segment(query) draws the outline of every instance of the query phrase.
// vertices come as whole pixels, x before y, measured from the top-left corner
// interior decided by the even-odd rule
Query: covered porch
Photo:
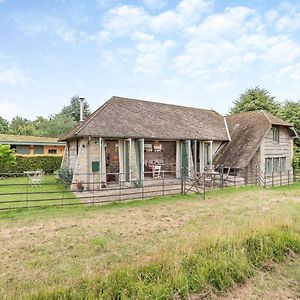
[[[213,150],[214,141],[182,140],[173,141],[169,140],[139,139],[130,138],[126,139],[103,138],[93,139],[91,138],[86,148],[87,154],[87,167],[89,175],[84,181],[89,182],[98,183],[100,189],[107,187],[107,185],[120,184],[120,183],[128,186],[152,184],[162,178],[166,180],[179,179],[183,176],[188,176],[193,172],[201,172],[212,167]],[[87,188],[90,188],[88,183]]]

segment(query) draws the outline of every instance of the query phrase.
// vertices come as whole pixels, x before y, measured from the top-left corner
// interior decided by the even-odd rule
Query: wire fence
[[[137,175],[132,173],[78,174],[73,174],[73,180],[70,184],[60,183],[58,176],[41,176],[38,181],[34,176],[37,172],[17,173],[10,173],[0,174],[0,210],[20,209],[31,208],[58,207],[81,205],[93,205],[139,199],[143,200],[158,197],[177,194],[185,195],[191,193],[198,193],[204,198],[208,190],[218,188],[223,188],[234,186],[256,185],[266,187],[289,185],[300,179],[300,173],[291,171],[268,174],[255,170],[250,172],[247,170],[242,174],[236,170],[231,170],[222,168],[217,171],[209,170],[202,172],[192,172],[184,171],[180,172],[183,176],[176,176],[173,172],[162,171],[157,174],[153,172],[145,172],[141,179],[136,179]],[[81,180],[75,178],[85,178]]]

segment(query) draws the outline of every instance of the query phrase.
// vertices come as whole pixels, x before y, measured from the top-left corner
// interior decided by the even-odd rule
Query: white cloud
[[[278,19],[279,15],[278,11],[277,11],[273,9],[270,10],[265,13],[265,16],[266,22],[271,24],[275,22],[274,21]]]
[[[283,64],[287,64],[291,63],[300,57],[300,45],[296,43],[289,38],[285,36],[277,36],[279,37],[270,38],[266,39],[265,42],[268,46],[268,47],[261,57],[263,61],[274,65]]]
[[[127,5],[123,5],[116,8],[111,9],[107,14],[104,19],[104,26],[105,30],[112,32],[114,35],[118,36],[134,31],[138,28],[144,27],[149,17],[143,8],[132,6]]]
[[[252,25],[246,22],[249,17],[253,15],[253,10],[246,7],[235,7],[233,8],[227,8],[224,13],[212,15],[208,17],[201,23],[197,26],[192,27],[187,30],[188,34],[190,34],[192,38],[196,37],[202,39],[215,39],[224,38],[233,39],[241,34],[247,30],[247,26]]]
[[[198,21],[201,16],[212,8],[213,1],[207,0],[182,0],[174,10],[168,10],[160,14],[152,16],[145,11],[142,7],[126,5],[119,6],[108,11],[104,18],[103,27],[112,33],[116,36],[119,36],[130,33],[134,31],[147,29],[148,30],[156,32],[164,32],[171,31],[175,32],[179,29],[183,28]]]
[[[22,84],[35,83],[35,80],[34,80],[28,76],[28,74],[22,69],[18,67],[9,67],[11,68],[1,69],[0,70],[0,83],[4,84],[15,85]]]
[[[146,75],[158,74],[162,71],[165,66],[167,62],[167,54],[169,49],[173,47],[175,43],[171,40],[167,40],[163,42],[156,40],[154,36],[140,32],[137,32],[132,35],[132,39],[137,42],[136,47],[138,54],[135,61],[135,72]]]
[[[208,86],[207,88],[208,90],[217,91],[227,88],[234,85],[236,83],[233,81],[229,80],[225,80],[223,81],[217,82]]]
[[[285,78],[286,80],[286,78],[294,80],[300,82],[300,63],[298,63],[294,65],[290,65],[282,68],[278,73],[278,78],[282,79]]]
[[[28,15],[15,14],[11,18],[15,25],[18,30],[24,33],[29,35],[46,34],[58,38],[67,43],[72,44],[78,43],[82,41],[88,39],[84,36],[86,39],[82,39],[82,32],[78,31],[71,27],[69,23],[65,20],[60,18],[46,15],[42,16],[38,19]]]
[[[213,3],[212,1],[200,0],[182,0],[174,10],[169,10],[160,14],[156,16],[151,17],[149,21],[149,25],[150,29],[156,32],[161,32],[176,31],[184,28],[193,24],[199,20],[203,14],[211,10]]]
[[[296,30],[300,28],[300,13],[291,13],[293,14],[288,14],[281,17],[280,17],[276,23],[276,27],[278,31],[282,32],[283,31],[289,31]]]
[[[162,0],[143,0],[144,5],[148,8],[151,9],[155,10],[156,9],[160,9],[166,6],[167,2]]]

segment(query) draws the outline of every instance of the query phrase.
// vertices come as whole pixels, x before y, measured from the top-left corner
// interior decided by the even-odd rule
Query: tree
[[[0,170],[6,170],[6,169],[15,165],[16,161],[15,150],[10,148],[10,145],[6,145],[2,144],[4,145],[0,145]]]
[[[285,101],[283,105],[281,107],[278,113],[278,117],[279,117],[294,125],[295,128],[298,134],[300,134],[300,101],[295,102],[293,101]]]
[[[78,123],[80,120],[80,100],[79,96],[73,96],[71,99],[70,104],[66,106],[65,105],[61,111],[61,113],[65,115],[70,116]],[[86,100],[84,100],[83,115],[85,119],[91,112],[89,106],[89,105]]]
[[[5,119],[0,116],[0,134],[8,133],[9,127],[9,122]]]
[[[28,120],[28,119],[17,116],[12,119],[12,120],[9,127],[9,133],[13,134],[22,135],[36,135],[36,130],[34,125],[32,121]]]
[[[254,87],[256,88],[251,88],[246,90],[243,94],[241,94],[238,100],[234,101],[234,106],[231,108],[230,113],[231,114],[242,112],[257,110],[265,110],[272,114],[277,115],[280,108],[280,104],[276,101],[275,102],[275,97],[271,96],[266,89],[262,89],[258,87]]]
[[[62,113],[59,113],[55,115],[50,117],[49,122],[48,130],[47,130],[45,135],[48,136],[52,137],[56,137],[60,136],[64,134],[76,126],[76,121],[70,116],[66,115]]]

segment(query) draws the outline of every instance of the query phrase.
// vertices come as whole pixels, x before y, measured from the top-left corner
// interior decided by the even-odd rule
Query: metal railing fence
[[[267,174],[255,169],[250,171],[246,170],[244,175],[240,176],[236,170],[224,172],[224,167],[217,172],[208,170],[204,172],[183,172],[181,177],[176,179],[176,174],[166,171],[162,171],[156,176],[151,172],[145,172],[143,179],[137,179],[137,173],[111,173],[101,174],[97,173],[85,174],[74,174],[74,179],[70,185],[59,182],[52,176],[45,176],[40,183],[33,183],[27,175],[18,173],[15,174],[11,173],[0,174],[0,210],[20,209],[29,208],[42,208],[51,206],[55,207],[59,206],[92,205],[140,199],[142,200],[157,197],[178,194],[185,195],[192,192],[199,193],[204,199],[207,190],[217,188],[225,188],[231,186],[258,185],[264,187],[287,185],[300,180],[300,172],[291,171]],[[76,180],[76,178],[85,178],[82,180]]]

